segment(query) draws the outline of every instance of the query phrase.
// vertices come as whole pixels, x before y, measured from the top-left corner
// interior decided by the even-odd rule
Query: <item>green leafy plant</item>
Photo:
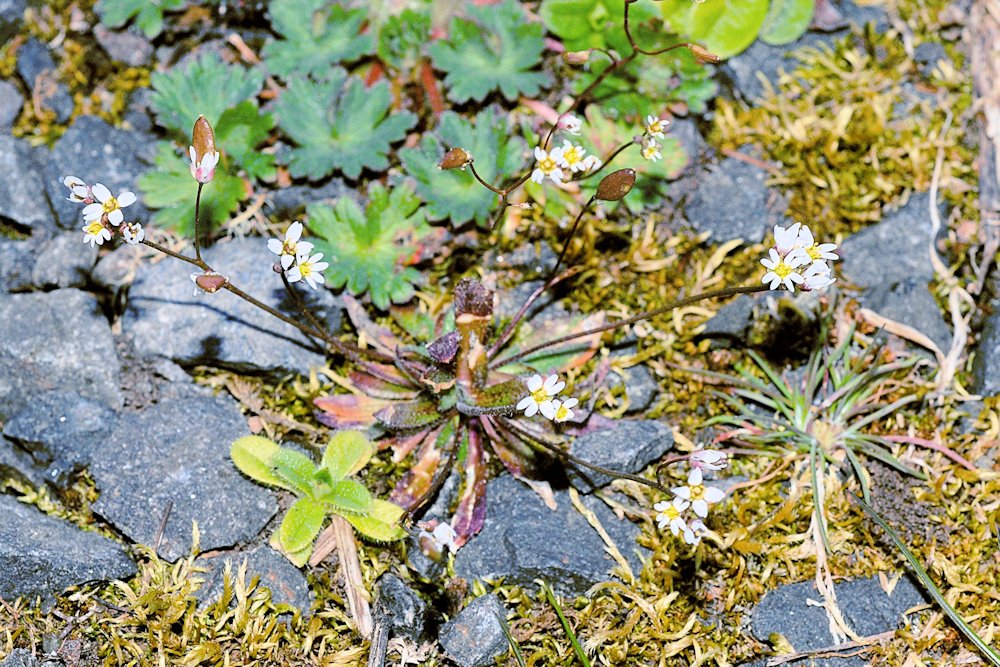
[[[418,147],[400,150],[400,156],[406,173],[416,179],[416,191],[426,202],[427,216],[433,220],[448,219],[455,227],[474,219],[479,224],[486,223],[496,200],[496,195],[480,185],[467,170],[442,170],[437,167],[443,153],[458,145],[474,156],[477,172],[489,183],[500,177],[513,175],[523,164],[523,156],[526,150],[526,143],[512,131],[506,113],[496,108],[480,110],[472,123],[453,111],[442,114],[436,129],[423,135]]]
[[[543,0],[539,9],[539,14],[548,30],[560,38],[568,51],[610,48],[622,53],[628,50],[628,41],[623,28],[622,18],[625,0]],[[630,21],[633,30],[657,16],[656,5],[645,2],[633,5],[630,12]]]
[[[808,27],[814,12],[815,0],[705,0],[699,3],[693,3],[688,0],[666,0],[660,4],[663,16],[676,32],[702,44],[710,51],[721,58],[729,58],[740,53],[751,45],[758,37],[767,44],[777,45],[790,43],[802,35]]]
[[[376,306],[384,310],[392,303],[404,303],[413,296],[415,282],[420,280],[420,272],[404,264],[418,253],[420,242],[435,232],[426,222],[420,200],[409,186],[399,186],[390,190],[378,183],[372,183],[368,191],[369,202],[364,210],[350,197],[341,197],[333,207],[323,204],[310,205],[307,210],[309,228],[323,240],[317,240],[317,249],[330,255],[330,264],[325,277],[334,288],[346,287],[353,294],[358,295],[367,291]]]
[[[332,513],[343,516],[363,537],[384,543],[400,539],[406,535],[398,523],[404,511],[399,506],[373,497],[362,483],[352,477],[367,464],[375,449],[362,432],[342,431],[333,435],[318,465],[308,456],[296,450],[279,446],[269,439],[259,436],[246,436],[235,441],[231,448],[231,459],[242,472],[257,482],[290,491],[299,497],[289,509],[271,540],[272,545],[300,567],[308,561],[315,540],[327,515]]]
[[[493,91],[499,91],[507,100],[514,101],[521,95],[535,96],[549,81],[547,75],[533,70],[539,65],[544,47],[544,27],[528,20],[521,5],[514,0],[506,0],[503,4],[479,7],[469,7],[468,12],[472,20],[454,19],[448,39],[435,42],[428,48],[435,67],[446,72],[445,82],[448,87],[448,95],[454,102],[481,101]]]
[[[431,20],[429,13],[408,8],[399,14],[389,16],[379,29],[376,53],[383,62],[401,72],[408,72],[414,68],[423,54],[424,47],[430,42]]]
[[[392,143],[401,140],[417,120],[411,112],[391,112],[392,98],[388,82],[382,81],[367,89],[358,77],[350,77],[342,68],[333,68],[328,81],[314,82],[303,79],[293,80],[274,106],[280,127],[298,146],[290,151],[288,164],[291,175],[316,180],[338,171],[356,179],[364,168],[382,172],[389,166],[388,156]]]
[[[253,101],[247,100],[224,112],[215,124],[215,135],[218,146],[244,170],[249,178],[273,180],[276,172],[274,155],[260,151],[258,147],[268,139],[275,124],[274,117],[267,113],[261,114]]]
[[[263,52],[265,63],[271,72],[282,77],[314,75],[323,78],[334,65],[355,60],[373,52],[373,40],[371,34],[360,34],[360,29],[366,18],[366,11],[362,8],[349,9],[326,0],[274,0],[269,4],[268,13],[274,30],[282,38],[266,43]]]
[[[187,0],[161,0],[154,2],[147,0],[100,0],[95,8],[102,23],[113,28],[121,27],[134,18],[136,26],[149,38],[153,38],[160,34],[163,28],[165,12],[183,9],[187,4]]]

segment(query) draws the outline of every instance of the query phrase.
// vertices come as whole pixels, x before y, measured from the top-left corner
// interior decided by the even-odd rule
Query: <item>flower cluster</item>
[[[304,228],[301,222],[295,221],[285,230],[284,239],[268,239],[267,248],[273,253],[279,256],[280,269],[291,283],[304,281],[313,289],[318,289],[319,285],[326,282],[322,272],[329,267],[329,262],[320,261],[324,258],[322,253],[311,253],[314,247],[312,243],[300,240]]]
[[[82,228],[84,235],[84,242],[96,247],[112,239],[113,231],[117,231],[127,243],[135,245],[142,242],[146,236],[140,224],[125,222],[123,210],[137,201],[136,194],[129,191],[120,192],[116,198],[104,184],[96,183],[92,187],[76,176],[63,177],[63,183],[70,191],[68,201],[84,205],[83,216],[86,223]]]
[[[784,287],[792,292],[797,284],[805,292],[824,288],[836,282],[827,260],[834,261],[840,258],[833,252],[837,246],[831,243],[820,244],[816,242],[810,229],[802,223],[796,223],[786,228],[776,225],[774,229],[775,246],[769,249],[769,257],[761,259],[761,263],[767,270],[761,282],[765,284],[770,283],[769,289],[774,290]]]
[[[532,417],[540,412],[546,419],[557,422],[564,422],[573,418],[574,414],[573,409],[579,402],[575,397],[564,400],[556,398],[565,387],[565,382],[559,380],[557,375],[553,374],[544,379],[538,373],[528,379],[527,386],[530,394],[517,403],[516,409],[523,411],[525,416]]]
[[[664,138],[666,130],[670,123],[669,119],[663,119],[650,115],[646,119],[644,137],[643,135],[641,154],[643,158],[649,161],[655,162],[661,159],[662,155],[660,151],[660,146],[656,140]]]
[[[683,535],[685,542],[692,545],[697,544],[708,530],[703,521],[708,515],[709,505],[721,501],[725,494],[719,489],[703,484],[703,470],[721,470],[728,465],[728,458],[723,452],[701,449],[692,453],[688,458],[690,469],[686,485],[671,489],[676,497],[671,501],[661,501],[655,504],[654,508],[658,513],[656,518],[660,529],[669,528],[674,536]],[[697,516],[689,521],[685,516],[689,509]]]
[[[534,149],[534,155],[536,162],[535,168],[531,175],[533,181],[540,184],[548,179],[558,184],[563,182],[567,175],[565,170],[571,173],[577,173],[591,171],[601,168],[603,162],[595,155],[586,155],[587,151],[580,145],[574,144],[568,140],[564,140],[562,147],[557,147],[547,150],[539,146]],[[557,126],[572,135],[579,135],[582,124],[581,120],[576,116],[568,115],[561,118]]]

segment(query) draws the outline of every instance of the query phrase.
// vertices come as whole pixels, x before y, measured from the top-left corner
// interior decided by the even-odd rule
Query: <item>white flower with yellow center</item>
[[[776,225],[773,230],[773,234],[775,241],[775,248],[781,256],[787,255],[790,251],[800,247],[799,240],[799,234],[802,224],[797,222],[787,228]]]
[[[517,410],[523,411],[526,417],[531,417],[538,413],[544,405],[547,411],[553,399],[565,388],[565,382],[560,381],[557,375],[553,374],[544,379],[538,373],[528,379],[527,386],[529,395],[520,400],[516,406]]]
[[[663,530],[668,527],[674,536],[679,535],[681,531],[687,531],[687,526],[682,514],[690,506],[689,502],[681,498],[676,498],[671,501],[661,501],[655,504],[654,508],[658,513],[656,517],[659,529]]]
[[[145,233],[140,223],[124,223],[120,228],[120,232],[126,243],[134,245],[140,244],[145,238]]]
[[[699,468],[703,470],[721,470],[727,467],[729,462],[726,453],[715,450],[699,449],[691,454],[688,459],[689,465],[693,468]]]
[[[703,484],[703,477],[701,469],[693,468],[689,474],[686,486],[673,488],[672,492],[677,496],[690,502],[693,510],[698,517],[705,518],[708,514],[708,505],[721,501],[724,497],[724,492],[714,487],[708,487]]]
[[[70,189],[70,195],[66,200],[76,203],[81,203],[88,204],[93,203],[94,199],[91,189],[82,179],[74,176],[66,176],[63,180],[63,184]]]
[[[804,278],[799,269],[809,263],[808,256],[803,250],[796,248],[783,257],[772,247],[769,251],[769,258],[760,259],[761,263],[768,271],[762,278],[761,283],[770,283],[769,290],[775,290],[782,286],[786,287],[789,291],[794,291],[794,285],[804,283]]]
[[[641,153],[642,157],[647,160],[653,162],[660,160],[662,156],[656,141],[648,140],[643,143],[643,146]]]
[[[99,220],[94,220],[85,225],[82,229],[85,235],[83,239],[84,243],[89,243],[93,246],[103,245],[104,241],[110,241],[112,236],[111,233],[103,223]]]
[[[802,289],[806,292],[821,289],[827,287],[835,282],[835,278],[831,274],[831,270],[824,260],[818,260],[809,265],[803,274],[803,280]]]
[[[838,260],[839,256],[832,251],[837,248],[836,244],[829,243],[821,244],[816,243],[810,229],[805,225],[801,225],[797,238],[797,247],[801,248],[809,257],[814,262],[825,260],[834,261]]]
[[[562,183],[563,175],[561,165],[563,158],[563,150],[560,148],[554,148],[550,151],[546,151],[540,147],[535,147],[534,152],[534,156],[536,160],[536,166],[532,173],[531,178],[534,182],[541,184],[547,178],[556,183]]]
[[[666,130],[670,123],[669,119],[661,119],[652,115],[648,115],[646,119],[646,124],[645,129],[647,134],[652,137],[662,139],[665,135]]]
[[[557,422],[564,422],[573,418],[574,414],[572,408],[578,405],[579,401],[575,398],[568,398],[565,402],[555,399],[540,404],[539,409],[545,418]]]
[[[110,190],[100,182],[92,187],[92,192],[97,201],[86,206],[83,210],[84,219],[88,221],[99,220],[106,215],[110,224],[116,226],[120,225],[124,219],[124,215],[121,209],[128,207],[136,201],[136,195],[129,191],[122,192],[116,197],[112,196]]]
[[[281,268],[287,271],[295,261],[297,255],[307,255],[314,247],[312,243],[301,241],[303,226],[301,222],[295,221],[286,229],[283,240],[277,239],[268,239],[267,246],[272,253],[280,256]]]
[[[702,520],[696,519],[684,528],[684,539],[687,544],[691,545],[695,545],[699,543],[703,535],[709,531]]]
[[[288,281],[293,283],[304,280],[313,290],[318,289],[319,284],[325,283],[325,279],[322,272],[329,267],[329,263],[321,261],[323,257],[323,253],[315,253],[311,257],[306,254],[299,254],[296,258],[296,265],[289,270],[287,275]]]
[[[582,127],[582,122],[580,118],[571,114],[569,114],[564,116],[560,122],[560,126],[568,133],[574,135],[579,135]]]
[[[560,166],[570,169],[574,173],[593,169],[594,159],[599,166],[600,160],[592,156],[586,156],[586,150],[581,146],[572,144],[568,141],[564,141]]]

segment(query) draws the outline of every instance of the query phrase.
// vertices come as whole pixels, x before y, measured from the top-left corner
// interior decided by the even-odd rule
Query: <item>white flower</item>
[[[531,417],[538,413],[544,404],[547,410],[552,398],[559,394],[565,387],[565,382],[559,381],[558,376],[554,374],[550,375],[543,381],[541,375],[535,374],[527,381],[527,387],[530,393],[516,405],[516,409],[524,411],[525,417]]]
[[[572,144],[568,141],[564,141],[561,154],[560,166],[570,169],[573,173],[584,171],[588,171],[596,167],[593,165],[600,166],[601,161],[594,156],[586,156],[586,150],[581,146]]]
[[[672,492],[679,497],[691,502],[692,508],[696,515],[702,518],[706,517],[708,513],[708,505],[721,501],[724,497],[724,492],[714,487],[707,487],[702,484],[703,478],[701,469],[695,467],[689,473],[687,486],[673,488]]]
[[[814,262],[825,260],[835,261],[839,259],[839,256],[832,252],[837,246],[831,243],[819,244],[815,242],[812,232],[806,225],[801,225],[797,239],[797,246],[803,250],[808,254],[810,259]]]
[[[698,449],[689,456],[689,465],[693,468],[699,468],[703,470],[720,470],[726,468],[729,462],[726,453],[715,450]]]
[[[568,133],[574,135],[579,135],[582,127],[582,122],[580,118],[571,114],[566,114],[560,122],[560,126]]]
[[[587,155],[583,162],[583,171],[590,171],[599,169],[603,164],[601,159],[594,155]]]
[[[659,150],[659,145],[654,140],[646,140],[643,144],[641,154],[644,159],[654,162],[661,160],[662,156]]]
[[[663,139],[667,127],[670,123],[669,119],[661,119],[652,115],[647,115],[645,130],[651,137]]]
[[[321,261],[323,257],[323,253],[315,253],[311,257],[301,251],[296,257],[296,265],[288,271],[288,282],[297,282],[303,279],[313,290],[318,289],[318,285],[326,282],[322,272],[329,267],[329,263]]]
[[[435,541],[440,545],[448,548],[454,551],[457,549],[455,542],[457,534],[449,523],[442,521],[434,528],[431,534]]]
[[[703,534],[707,533],[709,531],[701,519],[696,519],[684,528],[684,539],[687,544],[691,545],[695,545],[699,543]]]
[[[540,147],[535,147],[534,154],[536,161],[536,167],[532,173],[531,179],[535,182],[541,184],[547,178],[556,183],[561,183],[563,178],[563,173],[560,167],[563,157],[563,152],[561,148],[554,148],[550,151],[546,151]]]
[[[139,223],[124,223],[120,229],[121,237],[129,244],[136,245],[141,243],[145,238],[145,233],[142,227]]]
[[[85,234],[83,241],[89,243],[93,246],[103,245],[104,241],[111,241],[111,233],[100,220],[93,220],[86,225],[81,229]]]
[[[803,274],[804,281],[801,288],[805,291],[811,291],[821,289],[827,287],[835,282],[835,278],[831,274],[831,270],[824,260],[813,261]]]
[[[93,202],[94,198],[90,187],[83,181],[77,177],[73,176],[65,176],[62,182],[65,186],[70,189],[70,195],[66,200],[76,203],[83,203],[88,204]]]
[[[655,504],[654,509],[659,513],[656,517],[659,529],[663,529],[669,526],[673,535],[676,536],[682,531],[687,531],[687,526],[682,514],[691,504],[687,501],[680,498],[676,498],[671,501],[661,501]]]
[[[117,197],[113,197],[109,189],[101,183],[97,183],[92,187],[92,192],[97,201],[86,206],[83,210],[84,219],[88,221],[99,220],[105,215],[107,215],[109,223],[115,226],[120,225],[124,219],[124,215],[121,209],[129,206],[136,201],[136,195],[129,191],[121,192]]]
[[[570,398],[564,402],[557,399],[553,399],[539,404],[539,409],[545,418],[557,422],[564,422],[573,418],[574,414],[572,408],[576,406],[579,402],[577,398]]]
[[[791,250],[799,247],[799,234],[802,224],[797,222],[787,228],[779,226],[774,227],[773,233],[775,240],[775,248],[781,256],[787,255]]]
[[[278,239],[268,239],[267,248],[273,253],[280,256],[281,268],[287,271],[298,255],[307,255],[314,247],[312,243],[300,241],[303,229],[302,222],[295,221],[286,229],[283,241]]]
[[[199,162],[197,159],[197,153],[194,146],[189,146],[190,163],[189,167],[192,177],[198,182],[202,184],[209,183],[214,177],[215,170],[221,157],[220,152],[206,153]]]
[[[809,263],[807,254],[802,250],[797,248],[789,252],[786,256],[782,257],[776,249],[772,248],[769,251],[769,258],[760,259],[761,263],[768,271],[762,278],[762,283],[770,283],[769,289],[775,290],[782,286],[794,292],[794,284],[803,284],[804,278],[797,269]]]

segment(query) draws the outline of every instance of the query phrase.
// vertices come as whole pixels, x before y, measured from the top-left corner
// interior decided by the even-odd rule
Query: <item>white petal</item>
[[[533,397],[529,395],[518,402],[516,406],[516,410],[525,410],[530,405],[534,402]]]
[[[540,374],[535,374],[528,379],[527,386],[529,391],[534,392],[539,390],[543,385],[543,380]]]
[[[558,162],[563,159],[563,149],[559,148],[554,148],[550,151],[549,156],[554,161]]]
[[[541,184],[545,180],[545,176],[544,172],[540,169],[536,168],[532,173],[531,180],[537,183]]]
[[[675,498],[672,504],[680,513],[687,509],[690,505],[688,501],[681,498]]]
[[[295,260],[294,256],[287,254],[282,254],[280,257],[280,262],[283,270],[287,271],[291,267]]]
[[[548,157],[548,153],[543,149],[539,146],[534,147],[534,157],[540,161],[545,159]]]
[[[287,277],[290,282],[297,282],[302,280],[302,275],[299,267],[297,265],[287,272]]]
[[[545,418],[552,420],[554,419],[559,405],[559,401],[546,401],[539,405],[539,409]]]
[[[120,208],[127,207],[134,203],[137,199],[136,195],[130,191],[125,191],[120,194],[116,199]]]
[[[538,413],[539,409],[539,405],[533,400],[532,400],[525,410],[523,414],[527,417],[531,417]]]
[[[285,242],[297,242],[301,236],[303,229],[301,222],[295,221],[289,225],[285,233]]]
[[[324,271],[329,267],[329,263],[325,262],[318,262],[313,265],[313,270],[316,274],[321,276],[323,271]]]
[[[109,189],[101,183],[97,183],[92,188],[95,198],[103,204],[110,199],[112,195]]]
[[[93,203],[84,207],[83,212],[84,219],[88,221],[97,220],[101,218],[103,214],[103,206],[98,203]]]
[[[109,222],[113,225],[119,225],[123,222],[124,218],[123,212],[119,209],[115,209],[108,214],[108,218]]]
[[[578,399],[574,398],[570,398],[563,403],[563,407],[570,409],[574,407],[579,403]]]
[[[713,487],[705,487],[704,498],[708,503],[716,503],[721,501],[725,497],[725,493],[720,489]]]
[[[693,468],[689,473],[687,481],[689,486],[693,486],[700,485],[703,480],[703,476],[702,471],[698,468]]]
[[[686,500],[689,500],[691,495],[691,489],[686,486],[682,487],[676,487],[671,490],[675,495]]]
[[[707,517],[708,513],[708,505],[706,501],[699,499],[692,502],[692,508],[696,515],[702,518]]]
[[[659,512],[664,512],[672,504],[668,501],[659,501],[653,505],[653,509]]]
[[[283,252],[283,243],[278,239],[269,239],[267,242],[267,248],[273,253],[280,256]]]

